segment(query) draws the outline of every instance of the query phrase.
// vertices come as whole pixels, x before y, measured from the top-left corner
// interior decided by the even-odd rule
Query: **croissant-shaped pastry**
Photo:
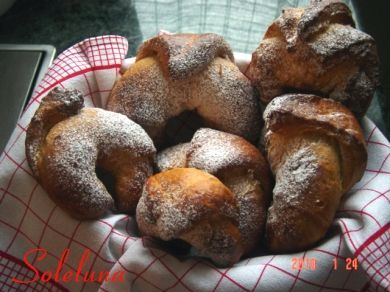
[[[324,237],[333,220],[341,198],[363,175],[367,160],[367,151],[362,131],[356,119],[349,110],[336,101],[312,95],[295,94],[277,97],[270,102],[264,112],[264,116],[266,128],[265,143],[269,162],[275,177],[275,186],[273,192],[273,202],[268,211],[268,216],[266,224],[266,238],[269,249],[273,252],[291,252],[307,249],[319,240]]]
[[[160,238],[164,240],[181,239],[195,247],[200,255],[210,258],[219,266],[230,266],[239,260],[243,252],[240,232],[238,226],[238,208],[236,198],[228,188],[215,177],[205,172],[191,168],[175,168],[157,174],[148,178],[145,184],[142,196],[137,207],[136,217],[139,228],[143,234]]]
[[[96,169],[101,169],[111,174],[115,179],[114,194],[117,210],[125,212],[134,212],[142,191],[143,184],[147,177],[152,174],[154,161],[155,149],[152,141],[143,129],[123,115],[97,108],[84,108],[84,102],[82,94],[77,90],[71,90],[55,88],[44,98],[31,121],[26,134],[26,157],[35,177],[56,203],[74,217],[81,219],[91,219],[99,217],[114,206],[114,199],[96,173]]]
[[[168,120],[186,111],[196,111],[205,125],[241,136],[251,141],[256,141],[259,136],[261,124],[259,104],[249,80],[243,75],[235,64],[231,49],[221,36],[214,34],[179,34],[169,35],[165,34],[152,38],[144,43],[137,54],[136,63],[129,68],[115,85],[108,100],[107,109],[127,115],[131,119],[142,126],[155,142],[160,145],[164,140],[165,130]]]
[[[188,167],[200,169],[214,175],[231,190],[237,199],[239,210],[239,229],[241,233],[243,245],[246,253],[250,252],[259,242],[262,237],[271,190],[271,177],[268,164],[258,149],[244,139],[238,136],[211,129],[202,128],[197,131],[192,138],[191,142],[177,145],[160,152],[157,156],[157,162],[158,170],[161,171],[178,167]]]
[[[282,15],[271,24],[259,46],[253,54],[247,75],[259,92],[262,103],[267,103],[273,98],[284,93],[298,92],[303,93],[311,93],[334,99],[343,104],[359,117],[365,114],[369,106],[375,90],[379,83],[379,71],[378,58],[374,38],[354,28],[354,24],[349,7],[340,1],[328,0],[315,0],[307,8],[293,8],[284,10]]]

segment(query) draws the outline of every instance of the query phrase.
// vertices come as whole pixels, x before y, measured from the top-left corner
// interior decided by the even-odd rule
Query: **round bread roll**
[[[198,253],[202,256],[209,258],[219,266],[230,266],[239,260],[244,251],[241,236],[238,225],[238,205],[235,197],[230,190],[215,177],[205,172],[191,168],[177,168],[156,174],[147,179],[141,198],[137,207],[136,217],[139,228],[143,234],[160,238],[163,240],[182,239],[197,249]]]
[[[26,143],[26,152],[27,160],[37,180],[56,203],[74,217],[81,219],[90,219],[100,217],[107,210],[114,206],[114,199],[96,173],[96,169],[102,169],[112,175],[115,181],[114,197],[117,209],[122,212],[134,212],[142,191],[143,184],[147,177],[151,175],[155,156],[155,149],[152,141],[143,129],[123,115],[96,108],[83,108],[83,97],[79,91],[55,88],[43,99],[27,130]]]
[[[242,241],[246,254],[259,244],[260,239],[262,238],[266,217],[266,211],[269,205],[271,189],[271,176],[268,164],[258,149],[244,139],[238,136],[211,129],[202,128],[197,131],[190,142],[177,145],[164,150],[158,153],[157,158],[157,167],[159,171],[163,171],[177,167],[187,167],[196,168],[207,172],[215,176],[232,191],[237,200],[239,209],[239,229],[242,235]]]
[[[115,85],[108,100],[107,109],[127,115],[131,119],[142,126],[159,146],[164,140],[166,125],[170,119],[176,117],[186,111],[196,111],[206,126],[242,136],[251,141],[256,141],[259,136],[261,124],[261,114],[258,102],[250,82],[240,71],[234,63],[233,55],[227,43],[220,36],[213,34],[181,34],[169,35],[165,34],[152,38],[144,43],[137,54],[136,63],[129,68]]]
[[[292,8],[283,10],[282,15],[271,24],[259,46],[252,56],[252,60],[246,73],[259,92],[261,101],[267,104],[275,97],[285,93],[311,93],[339,101],[353,112],[356,116],[361,117],[366,113],[376,88],[379,84],[379,62],[375,42],[372,37],[354,28],[354,22],[348,6],[341,1],[329,0],[313,1],[307,8]]]

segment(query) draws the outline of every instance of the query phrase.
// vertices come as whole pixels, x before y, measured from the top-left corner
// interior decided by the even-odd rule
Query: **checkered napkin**
[[[291,255],[266,255],[257,253],[227,269],[216,268],[211,262],[197,258],[180,258],[152,239],[139,237],[134,218],[124,214],[113,214],[101,219],[92,221],[78,221],[70,217],[54,204],[33,177],[26,161],[24,144],[26,129],[43,96],[51,89],[57,86],[77,88],[84,93],[87,106],[104,107],[127,50],[127,40],[117,36],[105,36],[85,40],[62,53],[55,61],[38,87],[22,117],[19,121],[0,159],[0,290],[57,291],[67,290],[76,291],[187,291],[247,291],[332,291],[389,290],[389,233],[390,146],[388,141],[368,119],[363,119],[363,127],[368,145],[368,164],[363,178],[344,198],[331,228],[326,237],[313,249]],[[111,275],[121,275],[120,281],[83,281],[83,277],[87,277],[107,270]],[[54,277],[65,250],[68,250],[59,278]],[[67,274],[71,276],[69,281],[64,281],[61,275]],[[20,285],[11,279],[30,283]],[[304,268],[298,269],[303,258]],[[85,261],[80,268],[81,257]],[[39,281],[33,281],[37,276],[41,277]]]

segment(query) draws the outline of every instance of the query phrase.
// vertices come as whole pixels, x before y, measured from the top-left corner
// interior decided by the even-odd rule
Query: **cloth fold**
[[[227,269],[216,268],[211,262],[200,258],[180,257],[170,252],[153,239],[139,236],[134,218],[124,214],[113,214],[94,221],[78,221],[70,217],[53,203],[33,177],[26,161],[24,144],[26,129],[43,96],[56,86],[80,89],[84,95],[86,106],[105,107],[109,93],[119,73],[120,68],[127,51],[127,40],[118,36],[105,36],[88,39],[65,51],[56,59],[39,85],[17,125],[0,159],[0,290],[24,289],[40,290],[45,288],[56,291],[68,290],[75,291],[161,291],[247,291],[329,291],[385,290],[389,288],[389,261],[387,256],[390,249],[390,212],[389,203],[390,181],[390,144],[371,121],[366,118],[361,122],[367,142],[369,155],[367,168],[363,177],[343,199],[333,225],[325,239],[308,251],[285,255],[270,255],[256,253]]]

